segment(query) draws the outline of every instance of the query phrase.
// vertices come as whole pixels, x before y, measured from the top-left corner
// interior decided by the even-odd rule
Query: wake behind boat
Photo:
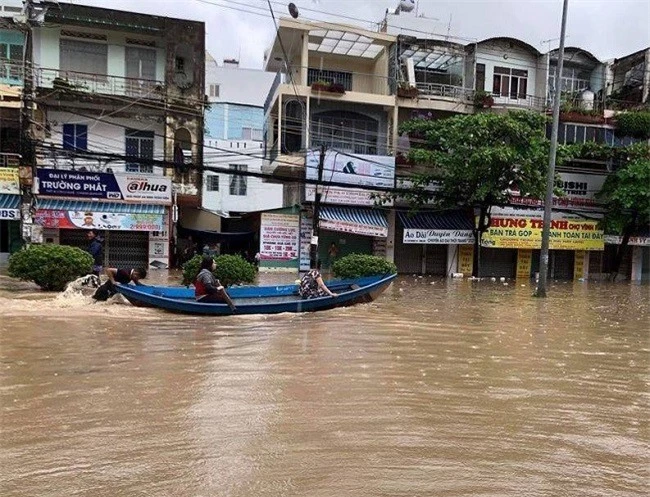
[[[165,287],[142,285],[135,286],[127,285],[117,285],[115,289],[134,305],[154,307],[173,312],[189,314],[221,315],[242,314],[270,314],[288,312],[311,312],[349,306],[373,301],[388,287],[396,276],[396,274],[367,277],[351,280],[331,281],[326,284],[332,291],[338,293],[336,297],[323,297],[304,299],[298,295],[298,285],[290,285],[249,287],[230,287],[228,292],[236,307],[235,311],[231,310],[228,305],[219,303],[203,303],[195,301],[193,289],[182,287]]]

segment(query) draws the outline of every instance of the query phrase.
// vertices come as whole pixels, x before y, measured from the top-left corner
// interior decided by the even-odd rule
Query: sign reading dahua
[[[38,193],[42,196],[49,196],[134,201],[166,205],[171,204],[172,196],[171,180],[167,177],[141,174],[120,173],[116,174],[72,171],[68,170],[38,169],[37,174],[39,184]]]

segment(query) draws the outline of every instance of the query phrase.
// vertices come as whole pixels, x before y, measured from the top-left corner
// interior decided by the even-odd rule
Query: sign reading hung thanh
[[[172,188],[170,178],[162,176],[142,174],[120,173],[113,174],[54,169],[45,169],[39,168],[37,172],[38,184],[38,194],[42,196],[72,197],[77,198],[118,200],[167,205],[172,203]]]
[[[321,201],[325,203],[351,205],[375,205],[371,190],[353,188],[354,184],[373,187],[394,188],[395,176],[395,158],[391,156],[349,154],[328,149],[325,154],[322,177],[323,184]],[[307,151],[306,158],[306,178],[310,180],[317,180],[320,157],[320,150],[316,149]],[[316,186],[308,184],[305,188],[306,201],[314,201]],[[329,182],[349,184],[351,188],[339,186],[326,186]]]

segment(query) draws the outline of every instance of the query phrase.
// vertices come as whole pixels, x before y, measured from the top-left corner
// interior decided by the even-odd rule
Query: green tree
[[[484,113],[457,116],[439,120],[414,119],[403,124],[400,131],[421,139],[409,153],[409,159],[424,168],[425,172],[413,175],[411,192],[401,197],[406,199],[415,210],[428,203],[442,209],[459,208],[475,209],[478,214],[478,223],[474,233],[475,243],[473,276],[480,276],[480,246],[482,235],[489,227],[491,206],[505,206],[514,190],[521,196],[544,198],[546,173],[549,150],[549,142],[545,135],[546,117],[538,113],[519,111],[513,111],[506,114]]]
[[[598,194],[598,198],[605,204],[607,210],[603,223],[605,232],[622,236],[622,241],[618,246],[613,266],[610,275],[611,280],[615,280],[618,274],[621,263],[628,249],[629,240],[635,231],[646,229],[650,224],[650,147],[646,144],[639,144],[626,147],[625,153],[627,160],[612,174],[608,176],[601,190]]]

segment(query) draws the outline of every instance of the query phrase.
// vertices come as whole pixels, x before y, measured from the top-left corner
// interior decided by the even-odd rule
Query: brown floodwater
[[[79,293],[46,294],[0,275],[0,496],[17,496],[276,496],[647,496],[650,480],[650,287],[623,283],[554,283],[546,300],[532,299],[530,284],[464,281],[402,277],[373,304],[313,314],[211,318],[176,315],[117,302],[97,303]]]

